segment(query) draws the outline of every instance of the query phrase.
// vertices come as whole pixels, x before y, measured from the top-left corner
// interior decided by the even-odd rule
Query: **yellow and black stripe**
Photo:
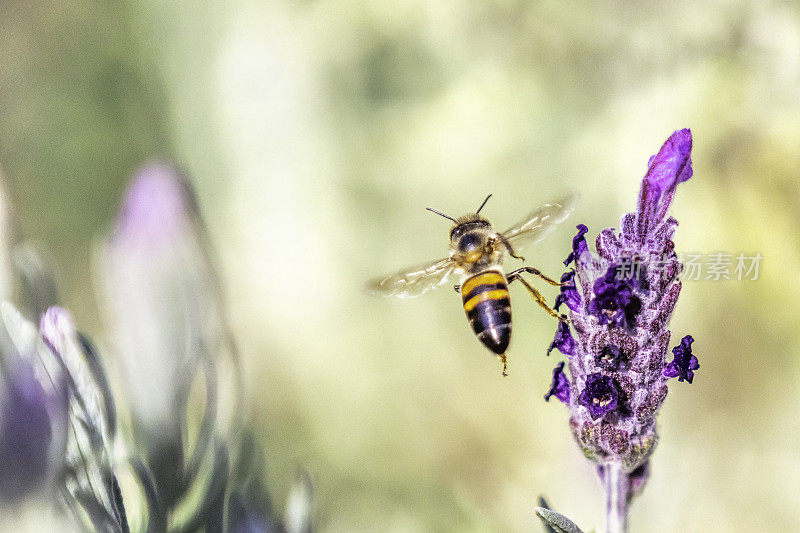
[[[490,350],[496,354],[501,355],[505,353],[510,341],[512,324],[511,317],[510,296],[505,278],[501,272],[496,270],[489,270],[466,279],[461,287],[461,291],[464,309],[471,326],[479,340]]]

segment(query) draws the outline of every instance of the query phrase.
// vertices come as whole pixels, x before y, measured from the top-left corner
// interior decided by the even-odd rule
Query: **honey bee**
[[[526,273],[534,275],[555,286],[561,285],[535,268],[526,266],[505,274],[502,265],[506,255],[524,261],[517,253],[525,247],[542,239],[570,215],[577,197],[571,196],[562,201],[542,205],[506,231],[498,233],[487,219],[479,214],[492,195],[489,194],[476,212],[455,219],[431,208],[426,209],[454,222],[450,232],[450,252],[446,258],[410,267],[370,282],[369,286],[373,293],[402,298],[415,297],[443,285],[454,276],[460,276],[460,284],[454,286],[455,291],[461,294],[464,311],[477,339],[499,358],[503,365],[503,376],[507,375],[506,351],[510,342],[512,327],[509,284],[517,280],[526,288],[536,302],[549,314],[558,320],[567,320],[549,306],[543,295],[520,275]]]

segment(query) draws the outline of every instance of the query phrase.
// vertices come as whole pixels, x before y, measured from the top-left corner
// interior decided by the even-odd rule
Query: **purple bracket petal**
[[[572,251],[564,261],[564,265],[567,266],[574,261],[576,261],[584,253],[588,251],[588,246],[585,240],[584,236],[588,231],[588,226],[580,224],[575,227],[579,230],[573,238],[572,247]]]
[[[575,271],[574,269],[562,274],[560,280],[561,284],[560,292],[556,297],[554,305],[554,309],[558,312],[561,305],[564,304],[572,311],[577,312],[581,306],[581,297],[577,289],[575,281]]]
[[[563,372],[565,364],[562,360],[553,370],[553,377],[550,389],[548,391],[544,397],[545,401],[549,401],[550,397],[554,396],[564,403],[569,405],[570,395],[570,385],[569,381]]]
[[[637,235],[641,243],[647,236],[665,216],[673,198],[677,185],[691,178],[693,173],[691,160],[692,138],[690,129],[682,129],[674,132],[662,146],[658,153],[650,159],[647,172],[642,182],[639,197],[637,216]]]
[[[575,353],[576,343],[570,332],[569,326],[565,321],[559,320],[556,333],[554,339],[548,349],[547,352],[548,357],[553,349],[558,349],[563,355],[572,355]]]

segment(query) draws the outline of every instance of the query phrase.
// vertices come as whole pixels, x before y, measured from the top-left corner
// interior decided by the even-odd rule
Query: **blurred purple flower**
[[[187,232],[191,212],[190,203],[190,193],[184,181],[173,168],[162,163],[155,162],[140,169],[126,192],[115,230],[115,238],[121,240],[120,244],[129,247],[139,245],[150,247],[169,246],[175,238],[179,238]]]
[[[135,175],[125,194],[117,222],[103,250],[99,264],[105,297],[124,381],[138,430],[151,433],[154,438],[179,439],[180,425],[175,423],[184,417],[181,396],[194,378],[204,355],[202,348],[219,344],[219,313],[212,270],[207,258],[202,228],[195,211],[195,201],[188,183],[171,167],[158,162],[142,167]]]
[[[155,162],[136,172],[125,194],[118,219],[103,248],[99,268],[125,392],[131,411],[131,425],[140,465],[136,475],[149,481],[159,498],[150,520],[156,530],[169,521],[170,514],[190,497],[196,506],[192,528],[216,530],[223,525],[231,453],[226,431],[235,434],[241,424],[236,356],[224,319],[217,278],[208,252],[206,235],[191,186],[173,167]],[[198,483],[208,487],[199,497],[190,490]],[[221,387],[228,401],[219,402]],[[198,428],[189,430],[199,414]],[[195,394],[199,387],[205,394]]]
[[[47,357],[34,326],[23,318],[9,303],[3,301],[1,307],[2,323],[0,331],[0,428],[0,503],[21,503],[23,499],[43,497],[55,491],[53,484],[59,476],[62,462],[60,455],[66,439],[67,406],[62,376],[56,362]]]
[[[39,490],[52,475],[49,455],[53,437],[50,408],[53,400],[34,376],[32,367],[24,361],[19,361],[9,375],[5,388],[5,392],[0,399],[0,459],[0,499],[7,501],[19,501],[25,494]]]
[[[134,438],[153,476],[157,491],[166,498],[165,505],[173,505],[182,497],[194,473],[187,473],[187,461],[193,451],[202,457],[211,452],[209,427],[203,426],[199,445],[187,450],[184,442],[189,391],[201,370],[209,347],[219,346],[216,298],[211,269],[207,259],[200,222],[196,215],[194,198],[187,181],[172,167],[156,162],[142,167],[133,177],[124,196],[117,221],[103,248],[99,266],[112,334],[115,341],[125,395],[131,409]],[[210,404],[215,401],[216,389],[206,398]],[[200,412],[212,412],[214,407],[203,406]]]
[[[184,531],[311,531],[311,494],[309,481],[290,499],[284,522],[274,515],[257,466],[263,463],[262,455],[245,453],[240,420],[231,415],[241,413],[236,355],[224,322],[215,273],[206,248],[206,237],[189,184],[172,168],[157,162],[138,171],[125,195],[119,217],[100,254],[99,263],[124,388],[133,440],[115,447],[116,405],[99,355],[89,339],[78,331],[68,310],[54,305],[55,287],[37,258],[29,254],[10,271],[15,282],[21,278],[27,309],[42,317],[38,329],[6,301],[0,301],[0,507],[35,499],[65,505],[81,530],[130,532],[114,455],[130,453],[126,468],[139,483],[147,510],[147,524],[138,524],[142,530],[164,531],[173,525]],[[0,270],[12,264],[4,246],[6,206],[0,190]],[[0,271],[0,296],[12,293],[18,287],[7,286]],[[219,403],[220,385],[231,385],[225,400]],[[220,415],[222,404],[231,412]]]
[[[68,310],[55,306],[49,308],[42,316],[40,323],[41,336],[50,353],[59,363],[59,367],[63,369],[67,392],[69,424],[63,470],[61,478],[67,493],[74,499],[74,503],[83,509],[84,513],[76,513],[76,518],[85,528],[101,531],[128,531],[127,518],[115,470],[114,451],[116,409],[114,399],[108,384],[102,364],[89,340],[77,332],[73,319]]]
[[[45,343],[60,360],[66,373],[66,377],[72,399],[71,406],[71,415],[79,418],[82,426],[97,434],[87,437],[91,440],[95,438],[103,445],[103,452],[109,457],[101,458],[106,461],[112,454],[111,448],[115,426],[115,408],[102,366],[94,358],[94,354],[87,352],[87,339],[82,343],[71,315],[65,308],[54,306],[47,309],[40,321],[41,335]]]

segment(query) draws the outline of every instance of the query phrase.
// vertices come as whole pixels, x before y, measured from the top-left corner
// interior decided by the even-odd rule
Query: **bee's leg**
[[[461,285],[457,284],[453,286],[455,287],[454,288],[455,292],[460,294],[461,290]]]
[[[525,261],[525,257],[516,255],[512,246],[508,240],[502,235],[498,233],[496,236],[499,241],[504,245],[508,252],[511,257]]]
[[[548,305],[545,299],[538,290],[528,283],[527,281],[517,274],[514,276],[509,275],[507,278],[509,283],[515,280],[519,280],[526,288],[537,303],[550,315],[559,320],[564,320],[567,318],[562,315],[560,315]]]
[[[552,279],[542,273],[537,269],[533,267],[522,267],[508,274],[507,278],[509,282],[518,277],[523,272],[530,273],[537,276],[541,278],[548,283],[554,286],[559,286],[563,285],[563,284]]]
[[[508,368],[506,356],[505,354],[500,354],[502,355],[498,355],[498,360],[499,358],[503,365],[503,369],[502,373],[503,377],[508,377],[507,366]]]

